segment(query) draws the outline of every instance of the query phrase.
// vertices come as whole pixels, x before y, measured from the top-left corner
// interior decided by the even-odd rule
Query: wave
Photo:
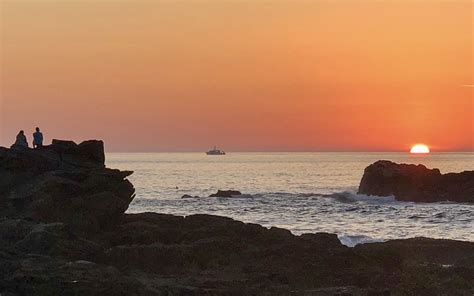
[[[236,195],[229,197],[217,197],[220,199],[250,199],[254,198],[261,199],[270,199],[275,198],[277,199],[286,198],[290,199],[295,198],[301,199],[312,198],[325,198],[332,199],[338,202],[345,203],[349,203],[364,202],[380,204],[390,203],[397,202],[394,196],[371,196],[362,194],[358,194],[353,191],[343,191],[341,192],[336,192],[328,194],[324,193],[292,193],[278,192],[266,193],[246,194]],[[188,195],[184,195],[189,198],[191,197],[200,199],[203,198],[209,198],[207,197],[194,196]]]
[[[338,235],[338,237],[342,244],[349,247],[354,247],[359,244],[382,242],[387,241],[383,239],[374,238],[369,236],[363,235]]]
[[[339,201],[344,202],[367,202],[384,203],[388,203],[395,202],[396,201],[394,196],[372,196],[361,194],[353,193],[355,192],[343,191],[345,192],[331,194],[327,197],[333,198]]]
[[[341,192],[337,192],[329,194],[313,193],[308,193],[296,194],[297,197],[301,197],[303,198],[307,197],[320,198],[331,198],[339,202],[345,203],[364,202],[385,203],[389,203],[397,201],[394,196],[371,196],[362,194],[358,194],[352,191],[343,191]]]

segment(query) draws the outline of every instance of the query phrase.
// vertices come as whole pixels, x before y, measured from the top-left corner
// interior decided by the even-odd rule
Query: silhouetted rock
[[[427,169],[424,165],[397,164],[390,161],[378,161],[366,168],[357,193],[364,194],[382,196],[388,196],[393,195],[397,200],[423,202],[436,202],[443,201],[466,202],[474,203],[474,171],[466,171],[459,173],[455,173],[441,174],[438,169]]]
[[[193,196],[186,194],[184,195],[180,198],[185,199],[190,199],[201,198],[198,196]]]
[[[78,145],[71,141],[57,140],[53,140],[52,145],[45,147],[55,151],[60,154],[61,161],[66,164],[69,164],[75,166],[90,168],[101,168],[105,167],[105,162],[104,145],[102,141],[92,140],[82,142]]]
[[[218,190],[218,192],[214,194],[212,194],[208,197],[231,197],[235,196],[242,195],[242,193],[238,191],[232,190]]]
[[[125,211],[133,198],[134,190],[133,185],[125,178],[133,172],[125,172],[105,168],[104,161],[104,150],[102,141],[88,141],[77,145],[73,142],[54,140],[52,145],[36,150],[20,150],[0,148],[0,212],[3,216],[28,218],[43,222],[63,222],[71,226],[89,230],[97,230],[115,224]]]
[[[106,234],[110,246],[99,264],[115,266],[121,271],[138,270],[178,281],[180,286],[195,287],[195,293],[199,295],[211,294],[236,295],[289,295],[291,291],[306,294],[311,292],[317,295],[334,295],[342,291],[351,295],[384,295],[390,292],[405,294],[414,290],[423,295],[423,288],[430,294],[457,294],[474,289],[474,243],[419,238],[382,243],[364,245],[353,248],[344,247],[334,234],[319,233],[294,236],[287,230],[276,228],[269,229],[255,224],[246,224],[229,218],[203,215],[194,215],[183,217],[151,213],[126,215],[117,229]]]
[[[67,141],[56,141],[51,145],[39,150],[0,149],[0,294],[5,295],[388,295],[470,295],[474,292],[474,243],[420,238],[363,245],[352,249],[342,245],[335,234],[319,233],[296,236],[286,229],[274,227],[269,229],[257,224],[248,224],[228,218],[208,215],[193,215],[184,217],[153,213],[123,214],[133,198],[133,185],[125,179],[132,173],[104,168],[103,157],[103,143],[95,141],[77,145]],[[217,197],[239,196],[238,191],[218,191]]]

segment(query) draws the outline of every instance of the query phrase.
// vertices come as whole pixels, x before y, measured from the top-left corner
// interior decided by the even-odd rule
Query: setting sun
[[[428,153],[430,152],[429,147],[423,144],[418,144],[416,145],[415,145],[411,148],[410,153],[421,154]]]

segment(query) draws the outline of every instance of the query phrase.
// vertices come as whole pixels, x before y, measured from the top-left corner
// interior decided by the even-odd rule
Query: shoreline
[[[303,194],[299,195],[279,194],[275,200],[273,195],[259,194],[243,194],[244,197],[218,198],[196,197],[183,199],[177,197],[161,199],[152,199],[136,197],[126,213],[138,213],[146,211],[183,216],[198,214],[218,215],[232,218],[248,223],[256,223],[268,228],[274,226],[288,229],[295,235],[306,233],[325,232],[337,234],[343,242],[352,241],[360,239],[361,243],[373,241],[383,241],[423,237],[438,239],[449,239],[474,242],[474,236],[469,227],[469,221],[462,224],[454,224],[453,215],[461,221],[469,218],[467,211],[474,207],[472,203],[439,202],[433,203],[420,203],[408,201],[398,201],[393,197],[381,197],[362,195],[347,191],[340,194]],[[345,218],[338,223],[355,223],[351,219],[361,217],[366,226],[360,226],[353,230],[330,224],[339,217]],[[403,227],[413,226],[405,230],[394,228],[398,222],[391,222],[386,219],[388,229],[384,229],[380,219],[385,219],[396,212],[407,212],[403,215],[397,214]],[[321,211],[333,211],[329,206],[337,206],[334,214],[322,216]],[[456,228],[458,232],[449,233],[450,229],[449,225]],[[271,212],[277,206],[284,206],[277,212]],[[423,227],[430,227],[424,230],[432,235],[423,234]],[[373,209],[381,214],[366,212]],[[437,228],[439,233],[429,232]],[[301,208],[307,208],[302,212],[297,210]],[[457,214],[461,212],[465,212],[462,216]],[[318,221],[326,221],[319,225]],[[285,217],[278,214],[286,213]],[[245,211],[257,207],[258,209]],[[349,246],[355,242],[348,242]]]
[[[134,214],[125,213],[135,197],[135,188],[128,178],[133,172],[105,168],[102,141],[88,141],[80,144],[55,140],[52,145],[40,150],[15,150],[0,147],[0,293],[7,295],[250,295],[398,295],[402,294],[433,295],[440,294],[471,295],[474,291],[474,243],[453,240],[420,238],[396,240],[358,245],[352,248],[343,245],[334,233],[308,233],[296,236],[287,229],[243,222],[225,217],[210,215],[191,215],[184,217],[174,215],[145,212]],[[219,196],[235,192],[217,192]]]
[[[232,219],[247,224],[256,224],[268,229],[275,228],[280,228],[289,231],[293,236],[309,235],[319,233],[326,233],[337,236],[342,245],[352,248],[358,245],[376,243],[382,243],[394,241],[417,239],[448,240],[448,241],[459,242],[474,243],[474,239],[471,240],[467,239],[448,239],[443,237],[415,236],[391,238],[387,238],[373,237],[366,233],[346,233],[342,234],[338,233],[323,231],[325,230],[310,232],[304,232],[300,231],[296,232],[290,229],[278,225],[264,224],[256,222],[257,221],[240,220],[235,216],[224,216],[203,212],[189,213],[191,214],[184,215],[168,212],[160,212],[148,211],[144,212],[134,211],[130,212],[128,211],[124,214],[139,214],[150,213],[162,215],[166,215],[185,218],[190,216],[201,215],[205,215],[219,217],[227,219]],[[361,242],[351,242],[352,240],[359,238],[363,241]]]

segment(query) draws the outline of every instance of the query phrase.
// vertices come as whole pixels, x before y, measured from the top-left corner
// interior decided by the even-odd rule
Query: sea
[[[107,153],[107,167],[135,171],[129,178],[136,188],[136,197],[129,206],[128,213],[153,212],[185,216],[196,214],[208,214],[230,217],[244,222],[261,224],[266,227],[278,227],[288,229],[294,234],[325,232],[337,234],[342,243],[351,247],[358,244],[416,237],[423,237],[474,241],[474,205],[448,202],[430,203],[400,202],[391,197],[381,197],[356,194],[365,167],[378,160],[389,160],[400,163],[422,164],[430,168],[438,168],[444,173],[474,170],[474,153],[432,153],[425,155],[415,155],[407,153],[315,152],[300,153],[292,152],[237,152],[219,156],[209,156],[204,153]],[[228,198],[212,198],[207,196],[219,190],[240,190],[243,196]],[[181,198],[185,194],[202,198]]]

